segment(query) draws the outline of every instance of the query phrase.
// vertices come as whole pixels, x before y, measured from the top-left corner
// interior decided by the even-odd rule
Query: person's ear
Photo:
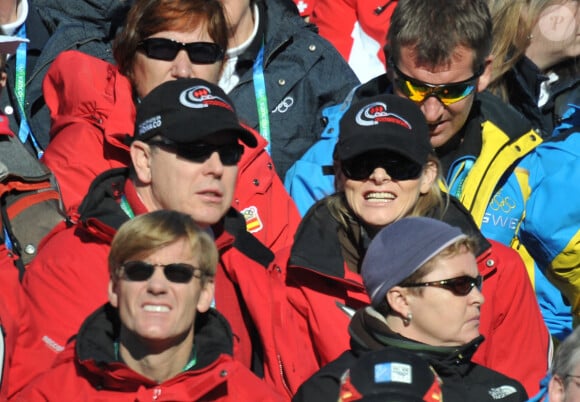
[[[4,71],[0,73],[0,91],[6,87],[7,77],[7,73]]]
[[[490,55],[484,60],[483,65],[484,70],[482,74],[479,78],[477,82],[477,92],[481,92],[485,90],[488,86],[491,81],[492,75],[492,66],[493,56]]]
[[[565,397],[565,385],[563,380],[557,375],[552,375],[548,385],[548,396],[550,402],[560,402],[564,401]]]
[[[197,305],[197,312],[203,313],[209,310],[213,301],[215,290],[215,283],[213,279],[209,280],[209,278],[205,283],[203,287],[200,292],[200,296]]]
[[[402,317],[407,317],[410,310],[408,295],[407,289],[399,286],[395,286],[390,289],[385,296],[386,300],[393,311],[400,315]]]
[[[422,175],[420,179],[421,180],[420,185],[420,193],[425,194],[429,192],[432,187],[434,182],[438,179],[438,168],[437,164],[432,161],[428,161],[424,168]]]
[[[114,281],[112,278],[109,280],[108,291],[108,297],[110,304],[114,307],[118,308],[118,281]]]
[[[151,165],[152,149],[147,143],[137,140],[133,141],[130,147],[130,154],[132,163],[137,177],[139,181],[143,184],[150,184],[151,180]]]

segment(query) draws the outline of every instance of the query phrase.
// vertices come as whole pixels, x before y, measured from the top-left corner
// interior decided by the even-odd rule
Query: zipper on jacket
[[[283,386],[290,396],[294,394],[290,391],[290,390],[285,373],[284,367],[280,354],[277,354],[277,358],[279,371]]]

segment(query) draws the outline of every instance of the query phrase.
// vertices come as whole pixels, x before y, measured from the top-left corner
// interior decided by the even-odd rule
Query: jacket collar
[[[114,343],[119,337],[120,329],[120,322],[117,309],[107,303],[92,314],[83,322],[76,338],[75,348],[77,360],[86,366],[92,371],[100,372],[105,366],[125,367],[125,365],[117,361],[115,356]],[[195,370],[203,368],[213,363],[222,354],[232,355],[233,347],[232,332],[226,319],[215,309],[211,309],[207,312],[196,316],[195,329],[195,340],[197,352],[197,364],[191,369]]]
[[[384,317],[371,307],[366,307],[356,312],[349,326],[349,332],[351,336],[351,347],[357,354],[370,350],[376,350],[386,347],[394,347],[415,353],[427,359],[433,366],[439,374],[452,372],[465,376],[472,366],[471,358],[485,338],[480,335],[467,344],[456,347],[443,347],[433,346],[411,340],[391,331],[387,325]]]

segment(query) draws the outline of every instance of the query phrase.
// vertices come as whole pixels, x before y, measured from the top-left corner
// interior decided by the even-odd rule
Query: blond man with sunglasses
[[[95,311],[84,321],[74,342],[70,343],[56,364],[19,394],[16,400],[28,401],[87,400],[159,400],[188,401],[197,400],[230,401],[251,400],[268,402],[280,400],[266,385],[239,362],[232,358],[232,333],[227,320],[211,306],[214,296],[214,279],[218,258],[218,251],[212,238],[195,223],[191,216],[175,211],[159,210],[138,216],[122,225],[112,241],[109,257],[109,302]]]

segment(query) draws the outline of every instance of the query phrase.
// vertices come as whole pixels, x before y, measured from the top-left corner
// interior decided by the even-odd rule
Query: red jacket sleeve
[[[480,256],[478,262],[480,271],[484,277],[483,290],[485,301],[481,309],[481,333],[485,336],[485,340],[480,347],[474,357],[474,361],[519,381],[526,389],[528,395],[535,395],[539,390],[539,385],[548,368],[551,341],[548,330],[543,320],[533,289],[523,262],[515,251],[500,243],[490,241],[492,245],[491,250],[484,256]]]
[[[93,179],[99,174],[111,168],[128,166],[129,160],[128,146],[123,142],[127,134],[133,135],[135,109],[130,82],[119,73],[115,66],[94,57],[75,51],[67,51],[59,55],[51,65],[43,82],[43,93],[51,115],[50,141],[42,160],[53,172],[59,184],[64,204],[67,209],[75,211],[84,197]]]

